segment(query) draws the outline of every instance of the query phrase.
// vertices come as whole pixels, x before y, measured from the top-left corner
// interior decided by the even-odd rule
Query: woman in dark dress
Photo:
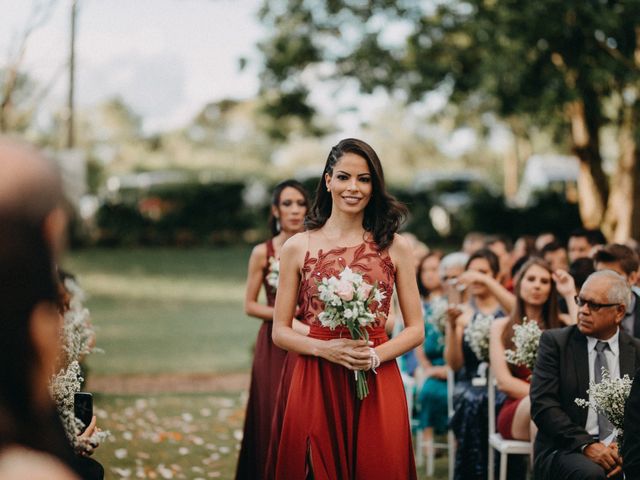
[[[304,220],[308,207],[308,196],[303,186],[295,180],[286,180],[276,185],[272,197],[271,214],[269,222],[273,237],[266,242],[259,244],[253,249],[249,262],[245,299],[245,312],[250,316],[260,319],[262,323],[256,341],[248,402],[246,412],[243,437],[236,472],[236,479],[257,479],[262,478],[265,467],[271,432],[272,420],[286,352],[272,343],[273,308],[279,279],[279,255],[285,240],[304,229]],[[267,305],[257,302],[261,287],[265,289]],[[305,333],[305,328],[297,321],[295,326]]]
[[[274,343],[299,354],[294,370],[284,417],[276,468],[276,479],[406,480],[416,479],[406,399],[396,357],[420,344],[424,334],[419,297],[415,279],[415,267],[408,242],[395,233],[405,210],[386,190],[380,161],[372,148],[361,140],[347,139],[332,147],[307,224],[308,231],[289,240],[282,250],[281,282],[276,301],[274,320]],[[338,275],[347,268],[363,276],[366,283],[377,288],[377,296],[368,307],[377,320],[368,328],[369,340],[353,340],[346,327],[329,328],[322,325],[317,317],[324,312],[324,303],[319,299],[318,282]],[[405,328],[389,341],[384,326],[395,284]],[[292,327],[292,319],[298,304],[301,315],[311,326],[309,336],[299,335]],[[355,374],[361,375],[366,371],[369,395],[360,400],[356,394]],[[349,292],[346,284],[341,293],[348,302]]]
[[[459,306],[452,306],[448,312],[445,341],[445,358],[448,364],[456,373],[456,384],[454,402],[454,414],[449,425],[456,437],[457,443],[454,478],[462,480],[485,479],[487,473],[488,431],[487,386],[473,385],[472,380],[482,374],[478,370],[483,363],[486,367],[487,358],[478,358],[465,338],[465,330],[478,319],[480,315],[495,317],[504,316],[504,311],[512,308],[514,301],[513,295],[506,290],[497,280],[499,269],[498,257],[488,249],[481,249],[473,254],[467,261],[464,272],[457,277],[458,284],[467,285],[468,301]]]

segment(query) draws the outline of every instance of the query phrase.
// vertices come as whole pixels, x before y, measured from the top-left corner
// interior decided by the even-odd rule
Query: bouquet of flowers
[[[575,403],[579,406],[587,408],[591,407],[599,413],[607,417],[615,429],[614,434],[618,439],[622,439],[623,429],[625,402],[629,396],[632,385],[632,379],[626,374],[621,378],[611,378],[608,371],[602,367],[602,378],[600,383],[590,382],[589,388],[586,393],[592,398],[589,401],[581,398],[575,398]]]
[[[447,318],[446,313],[449,306],[447,301],[445,298],[441,297],[432,301],[429,307],[430,311],[428,314],[428,321],[437,328],[440,332],[444,334]]]
[[[80,439],[79,436],[87,426],[75,417],[74,410],[74,394],[80,391],[84,380],[81,375],[80,362],[84,356],[98,350],[93,347],[95,336],[95,331],[90,321],[89,311],[83,306],[84,292],[72,277],[64,280],[64,287],[70,295],[69,309],[63,315],[62,341],[64,358],[60,359],[62,367],[58,373],[52,376],[49,387],[53,398],[55,402],[69,441],[78,452],[89,452],[109,436],[109,432],[97,431],[89,439]]]
[[[279,281],[279,261],[275,257],[271,256],[268,260],[268,273],[266,277],[267,284],[276,289],[277,289]]]
[[[385,297],[384,292],[377,288],[377,284],[372,286],[365,282],[362,275],[347,267],[336,277],[323,278],[318,285],[319,299],[325,303],[325,310],[318,315],[320,324],[333,330],[340,325],[348,329],[353,339],[363,339],[368,340],[369,336],[366,329],[375,323],[377,315],[372,312],[370,307],[373,302],[381,303]],[[358,398],[361,400],[369,394],[365,371],[355,371],[356,390]]]
[[[477,314],[475,317],[465,329],[464,334],[465,341],[469,344],[470,348],[481,362],[489,360],[489,340],[491,323],[493,322],[494,317],[490,315]]]
[[[513,339],[515,350],[506,349],[505,354],[507,362],[516,365],[521,365],[525,366],[532,371],[536,361],[540,338],[542,333],[536,321],[527,319],[525,316],[521,325],[515,325]]]

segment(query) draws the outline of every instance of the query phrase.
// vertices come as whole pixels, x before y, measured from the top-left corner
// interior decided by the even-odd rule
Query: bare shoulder
[[[252,261],[257,262],[261,264],[265,264],[267,260],[267,246],[264,242],[257,245],[252,249],[251,258]]]
[[[281,259],[286,258],[294,258],[302,262],[302,258],[306,252],[308,241],[308,232],[302,232],[297,234],[296,234],[287,240],[283,245],[280,255]]]
[[[395,233],[391,244],[389,247],[389,254],[392,260],[396,265],[400,262],[404,261],[409,260],[413,263],[413,252],[408,240],[403,237],[397,233]]]

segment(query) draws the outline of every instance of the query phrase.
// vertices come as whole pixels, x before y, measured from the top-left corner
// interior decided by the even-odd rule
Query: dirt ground
[[[131,394],[135,395],[165,393],[191,393],[222,392],[237,392],[249,389],[250,373],[215,374],[186,374],[131,375],[112,375],[100,376],[90,375],[85,390],[92,392],[110,394]]]

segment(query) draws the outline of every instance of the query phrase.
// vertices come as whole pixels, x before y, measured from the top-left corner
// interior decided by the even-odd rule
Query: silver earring
[[[280,232],[281,228],[279,220],[279,217],[276,217],[275,221],[276,231],[279,232]]]

